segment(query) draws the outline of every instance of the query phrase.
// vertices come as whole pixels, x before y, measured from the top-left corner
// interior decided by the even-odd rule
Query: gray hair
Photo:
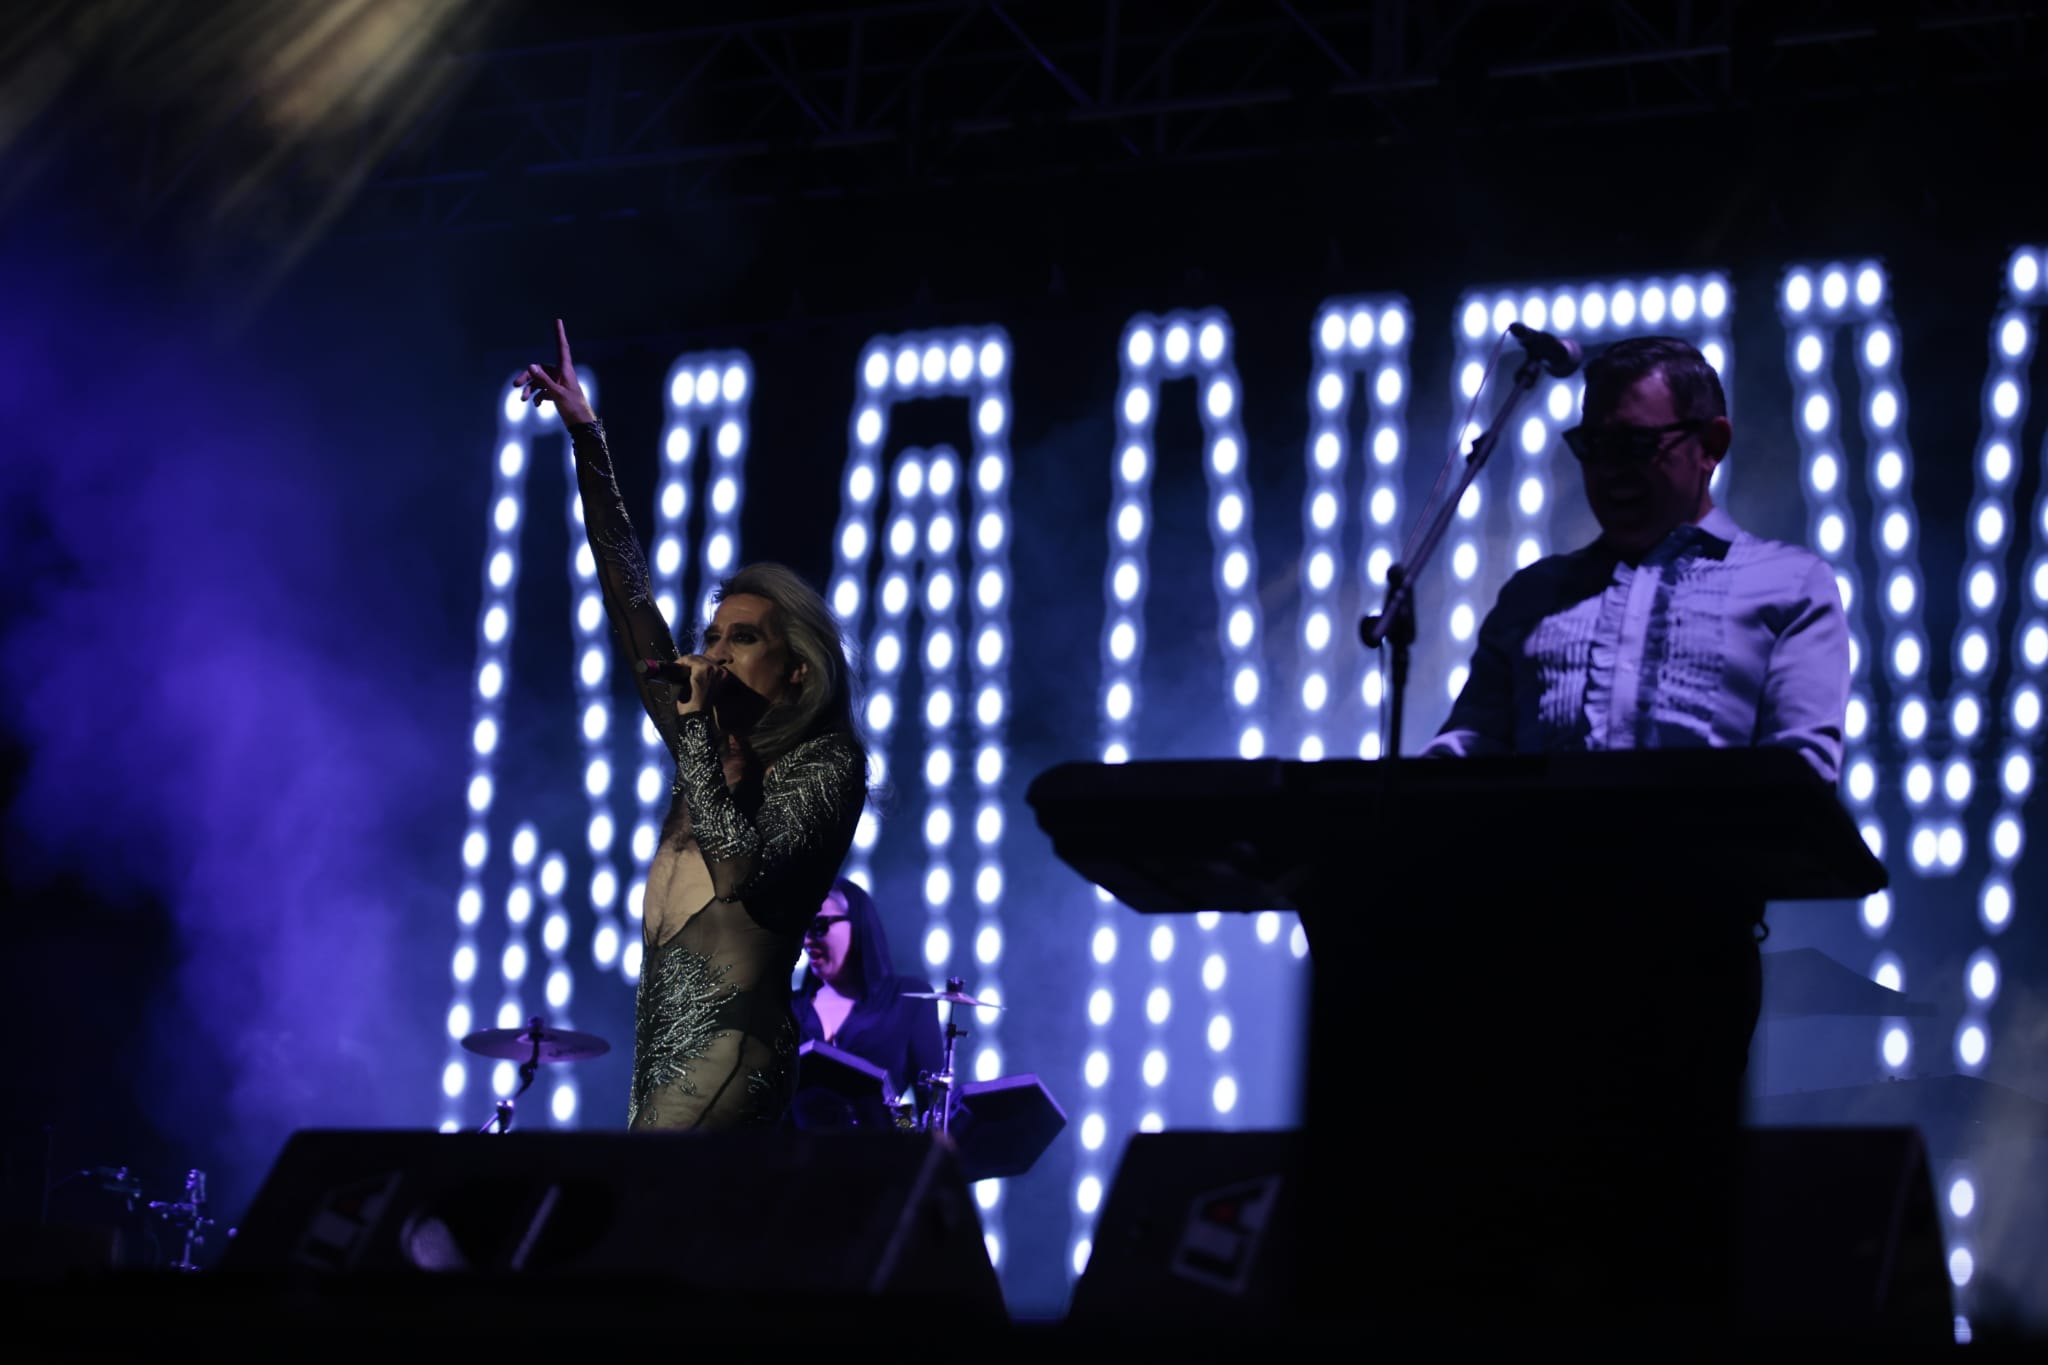
[[[794,659],[805,666],[805,678],[762,716],[748,736],[748,745],[764,763],[771,763],[816,734],[844,732],[858,745],[861,740],[856,722],[858,685],[837,621],[820,594],[793,570],[779,563],[763,562],[745,566],[717,586],[712,599],[718,603],[738,594],[766,598],[774,606],[770,619]]]

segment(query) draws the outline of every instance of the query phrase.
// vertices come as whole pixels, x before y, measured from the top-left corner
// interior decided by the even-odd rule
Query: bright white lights
[[[1219,953],[1212,953],[1203,960],[1202,978],[1205,988],[1212,992],[1219,991],[1227,978],[1227,968],[1224,957]]]
[[[1164,987],[1156,987],[1147,995],[1146,1014],[1149,1021],[1156,1025],[1163,1025],[1167,1020],[1171,1011],[1171,996]]]
[[[1112,993],[1106,988],[1099,987],[1090,993],[1088,1005],[1088,1013],[1091,1024],[1100,1027],[1107,1025],[1113,1016],[1114,1009]]]
[[[1980,915],[1986,926],[1994,932],[2001,932],[2009,922],[2012,909],[2012,896],[2009,886],[1997,879],[1989,879],[1980,896]]]
[[[1978,1003],[1989,1003],[1998,991],[1999,977],[1996,959],[1988,950],[1982,950],[1972,959],[1967,972],[1967,983],[1970,994]]]

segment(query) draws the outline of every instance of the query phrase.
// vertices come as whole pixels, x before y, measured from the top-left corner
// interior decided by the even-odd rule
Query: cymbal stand
[[[528,1022],[528,1032],[532,1039],[532,1056],[520,1065],[519,1072],[521,1083],[514,1096],[497,1100],[494,1114],[476,1131],[480,1134],[496,1131],[501,1134],[509,1131],[512,1124],[517,1099],[525,1094],[535,1080],[541,1060],[542,1040],[544,1025],[541,1016],[535,1015]]]
[[[182,1234],[183,1242],[178,1258],[169,1265],[170,1269],[193,1273],[201,1268],[194,1259],[195,1253],[205,1242],[205,1231],[215,1225],[215,1220],[206,1215],[207,1193],[205,1172],[196,1169],[188,1172],[185,1188],[185,1198],[180,1201],[150,1201],[147,1206],[150,1211]]]
[[[931,1098],[921,1124],[922,1130],[948,1136],[955,1095],[955,1079],[954,1064],[957,1040],[969,1036],[968,1031],[958,1028],[958,1003],[950,1003],[948,1009],[940,1071],[922,1073],[921,1078],[931,1089]],[[964,979],[948,978],[946,991],[955,994],[964,993]]]

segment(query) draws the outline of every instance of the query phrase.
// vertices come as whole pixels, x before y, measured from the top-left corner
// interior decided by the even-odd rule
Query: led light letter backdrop
[[[527,935],[535,910],[536,866],[544,916],[541,933],[547,964],[542,1014],[554,1025],[569,1026],[573,976],[568,964],[569,912],[562,900],[568,866],[560,852],[543,851],[536,827],[501,810],[495,798],[492,761],[501,741],[501,713],[516,619],[520,531],[525,518],[524,488],[536,445],[553,444],[561,451],[567,478],[572,578],[588,585],[596,568],[585,543],[571,451],[551,403],[528,407],[515,384],[501,390],[473,696],[472,769],[467,791],[468,825],[461,848],[463,883],[457,899],[457,933],[451,968],[453,997],[447,1017],[448,1053],[442,1076],[442,1129],[477,1127],[491,1114],[486,1102],[470,1095],[470,1058],[458,1041],[475,1027],[516,1027],[533,1013],[523,992],[533,958]],[[609,648],[602,636],[601,607],[593,625],[581,603],[571,626],[580,645],[575,666],[586,747],[601,739],[608,725]],[[483,1024],[472,1003],[481,964],[480,926],[485,917],[487,888],[497,884],[493,832],[516,823],[503,876],[504,935],[497,962],[503,987],[491,1023]],[[608,766],[587,747],[592,850],[609,843]],[[578,1096],[573,1080],[563,1077],[546,1090],[548,1114],[556,1125],[574,1124]],[[516,1084],[516,1067],[502,1060],[491,1071],[491,1088],[496,1097],[510,1096]],[[596,376],[584,370],[582,383],[595,403]]]
[[[2001,968],[1993,943],[2009,927],[2015,908],[2011,875],[2024,846],[2023,806],[2033,784],[2042,726],[2041,673],[2048,664],[2048,478],[2037,493],[2004,693],[1996,696],[1998,619],[2005,605],[2007,563],[2024,528],[2015,517],[2020,435],[2029,397],[2028,372],[2044,302],[2043,249],[2026,247],[2012,254],[1991,332],[1981,434],[1976,442],[1950,695],[1936,699],[1927,677],[1930,643],[1920,609],[1927,581],[1921,568],[1898,330],[1885,269],[1875,262],[1798,265],[1784,275],[1777,304],[1784,321],[1812,542],[1833,566],[1849,613],[1854,683],[1848,718],[1844,792],[1869,845],[1881,856],[1902,846],[1907,858],[1886,858],[1895,876],[1937,881],[1981,868],[1976,895],[1979,945],[1964,962],[1963,1012],[1948,1043],[1956,1066],[1966,1074],[1982,1071],[1991,1045],[1986,1013],[1999,992]],[[1868,594],[1858,571],[1841,420],[1843,401],[1831,379],[1831,354],[1845,344],[1853,350],[1877,577]],[[1941,1173],[1948,1216],[1951,1276],[1960,1290],[1973,1279],[1977,1190],[1967,1161]],[[1916,1042],[1907,1019],[1885,1019],[1876,1042],[1884,1068],[1897,1075],[1909,1069]],[[1860,918],[1867,933],[1881,944],[1896,919],[1894,900],[1882,891],[1865,900]],[[1907,988],[1905,966],[1893,952],[1879,951],[1870,974],[1895,990]],[[1898,743],[1879,746],[1875,726],[1888,724]],[[1970,858],[1973,834],[1987,845],[1981,861]],[[1935,722],[1937,708],[1946,710],[1946,732]]]
[[[1326,755],[1377,758],[1381,753],[1384,679],[1379,655],[1362,650],[1351,627],[1362,614],[1377,610],[1411,510],[1404,503],[1408,427],[1410,306],[1398,295],[1326,300],[1312,334],[1301,584],[1299,758],[1314,760]],[[1348,585],[1339,572],[1352,444],[1354,379],[1369,398],[1360,448],[1370,450],[1360,514],[1365,528],[1358,578]]]
[[[1723,379],[1733,413],[1733,387],[1727,331],[1732,299],[1724,277],[1713,275],[1535,285],[1513,289],[1468,291],[1461,299],[1456,313],[1453,410],[1464,422],[1457,444],[1468,450],[1507,392],[1522,352],[1511,339],[1501,348],[1497,340],[1515,322],[1593,346],[1641,333],[1677,336],[1694,343]],[[1478,625],[1510,571],[1489,561],[1483,491],[1489,483],[1509,495],[1504,534],[1516,571],[1557,550],[1552,528],[1560,432],[1578,423],[1584,387],[1582,375],[1563,380],[1544,378],[1525,403],[1517,429],[1504,435],[1485,474],[1466,491],[1449,537],[1447,624],[1453,645],[1441,695],[1446,705],[1462,690]],[[1725,504],[1727,467],[1741,459],[1740,450],[1713,474],[1712,489]],[[1483,397],[1480,388],[1497,349],[1500,357]],[[1425,692],[1421,712],[1433,715]],[[1471,410],[1476,397],[1485,405]]]
[[[1976,935],[1939,1069],[1984,1070],[2002,971],[1995,945],[2016,914],[2013,885],[2043,724],[2042,671],[2048,668],[2048,457],[2029,528],[2014,507],[2036,329],[2048,296],[2042,249],[2013,252],[1992,329],[1949,696],[1933,696],[1897,326],[1886,272],[1874,262],[1793,266],[1779,289],[1812,545],[1833,565],[1851,625],[1854,678],[1842,789],[1870,846],[1920,883],[1975,876]],[[860,350],[829,601],[864,664],[873,779],[921,836],[925,967],[1002,1000],[1005,736],[1010,697],[1011,345],[1000,327],[877,337]],[[1244,756],[1377,756],[1385,691],[1377,658],[1353,657],[1349,621],[1375,606],[1405,529],[1412,310],[1398,295],[1326,299],[1311,311],[1297,694],[1269,699],[1243,408],[1229,317],[1214,310],[1133,317],[1120,337],[1102,630],[1099,757],[1113,764],[1132,758],[1142,699],[1156,417],[1170,382],[1189,379],[1201,426],[1227,723],[1217,748]],[[1284,1013],[1306,940],[1278,914],[1145,922],[1098,891],[1091,937],[1069,1267],[1081,1272],[1114,1157],[1131,1131],[1258,1121],[1279,1102],[1232,1021],[1231,989],[1255,988],[1262,1017]],[[573,992],[571,858],[494,800],[493,771],[514,621],[525,476],[536,447],[563,439],[549,407],[532,412],[501,389],[473,702],[474,721],[442,1106],[443,1128],[478,1125],[489,1112],[457,1040],[486,1021],[511,1027],[538,1009],[565,1025]],[[1517,357],[1511,346],[1482,410],[1469,410],[1501,331],[1515,321],[1594,344],[1651,331],[1688,337],[1729,381],[1730,286],[1714,274],[1465,290],[1452,317],[1454,409],[1461,449],[1490,417]],[[650,554],[658,602],[673,624],[685,600],[691,498],[707,499],[695,588],[701,617],[716,579],[737,565],[752,368],[742,353],[684,355],[672,366]],[[1579,418],[1582,380],[1544,381],[1489,472],[1458,510],[1442,576],[1447,634],[1421,723],[1440,717],[1459,687],[1479,617],[1508,573],[1555,549],[1556,436]],[[643,722],[625,912],[613,853],[611,653],[572,475],[569,484],[574,657],[588,811],[590,950],[599,968],[637,976],[643,875],[656,841],[669,760]],[[1876,579],[1862,583],[1833,352],[1852,350]],[[949,446],[884,454],[895,404],[937,398],[967,401],[966,455]],[[1965,1160],[1942,1172],[1955,1282],[1971,1283],[1982,1177]],[[1899,908],[1883,893],[1861,905],[1875,980],[1904,989],[1907,966],[1883,946]],[[1880,1024],[1875,1065],[1902,1076],[1927,1045],[1902,1018]],[[965,1070],[981,1080],[1003,1073],[994,1010],[979,1010]],[[1340,573],[1354,445],[1361,452],[1359,564]],[[866,885],[885,807],[869,806],[847,872]],[[1002,1259],[1002,1183],[978,1185],[991,1257]],[[577,1092],[566,1078],[547,1093],[554,1123],[578,1121]],[[2014,608],[2010,669],[1999,672],[1996,632],[2006,606]],[[916,739],[909,736],[905,674],[920,676]],[[487,955],[496,962],[496,1004],[477,1005]],[[502,1097],[516,1082],[511,1063],[492,1068],[489,1089]],[[904,780],[890,778],[899,749],[915,755]],[[2018,603],[2006,603],[2008,572],[2023,574]]]
[[[938,980],[959,974],[978,999],[1001,1004],[1005,735],[1010,696],[1011,348],[1001,328],[983,327],[875,338],[861,349],[829,600],[850,644],[864,642],[868,691],[864,717],[872,783],[897,792],[896,810],[914,810],[908,791],[914,783],[924,788],[922,833],[925,850],[923,963]],[[973,455],[964,462],[952,447],[901,450],[885,471],[882,456],[894,406],[932,398],[966,398]],[[921,649],[920,767],[909,781],[891,781],[890,752],[903,706],[902,679],[911,648]],[[978,1081],[1003,1075],[995,1008],[974,1010],[975,1042],[955,1062]],[[872,800],[861,818],[845,874],[863,887],[871,886],[869,860],[882,830],[881,806]],[[976,1184],[989,1256],[1001,1265],[1003,1181]],[[956,932],[954,902],[968,886],[975,906],[972,937]],[[958,942],[972,941],[973,972],[956,962]],[[883,551],[879,575],[870,572],[879,539]],[[912,644],[911,615],[921,617],[922,632]]]

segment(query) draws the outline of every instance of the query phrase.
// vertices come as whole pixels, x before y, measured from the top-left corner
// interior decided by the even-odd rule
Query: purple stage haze
[[[18,247],[0,260],[0,357],[12,418],[0,475],[0,559],[10,603],[0,611],[0,715],[24,752],[4,850],[16,890],[69,882],[101,901],[169,916],[176,956],[126,1053],[148,1119],[180,1163],[224,1165],[216,1203],[253,1189],[289,1130],[310,1124],[418,1124],[428,1120],[433,988],[444,969],[446,883],[422,885],[423,850],[454,809],[461,689],[434,623],[407,584],[424,569],[386,518],[408,491],[368,475],[375,444],[347,459],[345,428],[314,429],[319,395],[290,396],[287,383],[122,291],[91,268]],[[94,1132],[88,1116],[59,1109],[57,1141]],[[405,946],[410,937],[437,945],[419,966]],[[75,990],[90,999],[109,983],[80,980]],[[84,1160],[121,1159],[121,1153],[70,1153]]]

